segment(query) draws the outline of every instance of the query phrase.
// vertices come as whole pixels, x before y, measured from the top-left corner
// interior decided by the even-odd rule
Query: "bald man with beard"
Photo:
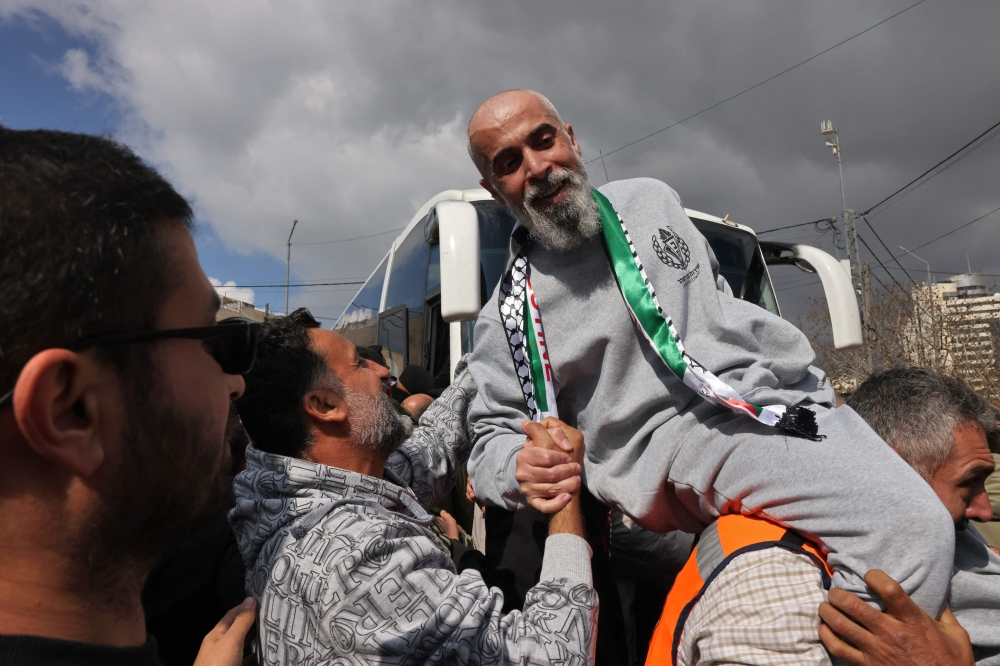
[[[478,499],[513,510],[529,504],[547,513],[559,509],[582,481],[596,498],[650,530],[700,532],[723,513],[757,514],[822,544],[834,572],[833,585],[872,600],[862,576],[874,567],[888,572],[932,617],[940,614],[947,592],[954,546],[954,528],[933,491],[848,407],[835,408],[834,394],[806,338],[795,326],[750,303],[734,298],[708,243],[688,219],[676,193],[664,183],[646,178],[612,182],[592,190],[575,135],[545,96],[518,89],[493,96],[479,107],[468,124],[469,152],[482,176],[481,184],[517,218],[507,271],[477,322],[470,370],[480,391],[469,413],[476,437],[469,469]],[[523,446],[522,420],[555,415],[584,433],[588,446],[582,473],[560,452]]]

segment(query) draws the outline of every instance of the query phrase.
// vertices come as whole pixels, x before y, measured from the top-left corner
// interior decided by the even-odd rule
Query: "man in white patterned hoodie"
[[[540,581],[527,595],[523,612],[502,613],[503,593],[487,587],[477,571],[457,573],[452,559],[431,530],[428,508],[449,490],[471,449],[465,414],[477,390],[462,362],[453,385],[427,409],[409,440],[403,423],[382,394],[381,376],[386,370],[359,357],[355,346],[337,334],[321,329],[305,310],[270,320],[262,326],[256,365],[246,378],[248,389],[236,406],[253,443],[247,450],[247,470],[235,479],[236,505],[229,516],[246,564],[248,592],[260,602],[258,656],[261,664],[355,663],[360,664],[444,663],[507,664],[547,663],[592,664],[598,604],[576,495],[551,520]],[[538,445],[555,447],[548,430],[532,422],[524,430]],[[582,438],[570,430],[575,457],[582,456]],[[552,431],[565,450],[571,443]]]

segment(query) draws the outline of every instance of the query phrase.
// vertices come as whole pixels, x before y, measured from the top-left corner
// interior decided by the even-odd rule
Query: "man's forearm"
[[[412,436],[387,459],[386,468],[394,473],[403,484],[413,490],[422,506],[428,508],[440,500],[453,487],[457,473],[467,460],[472,448],[465,426],[468,406],[476,394],[476,387],[468,370],[463,367],[451,385],[426,410]]]
[[[549,525],[549,535],[565,533],[575,535],[585,539],[586,537],[581,509],[579,494],[574,494],[571,500],[563,509],[552,515]]]
[[[503,434],[494,434],[487,442],[480,441],[473,450],[467,466],[477,498],[489,506],[497,506],[513,511],[527,506],[515,476],[517,454],[523,446],[525,439],[523,433],[511,431]]]

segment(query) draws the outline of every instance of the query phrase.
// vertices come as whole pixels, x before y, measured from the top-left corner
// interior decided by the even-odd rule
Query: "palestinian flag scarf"
[[[756,405],[745,401],[739,393],[700,364],[688,354],[670,316],[659,304],[654,286],[649,279],[633,244],[625,223],[605,196],[596,190],[591,190],[599,208],[603,244],[627,308],[646,339],[672,373],[703,399],[800,437],[819,441],[814,412],[802,406]],[[499,297],[499,309],[517,375],[531,420],[539,421],[549,416],[558,417],[552,367],[545,340],[542,318],[534,294],[526,249],[522,247],[502,278]]]

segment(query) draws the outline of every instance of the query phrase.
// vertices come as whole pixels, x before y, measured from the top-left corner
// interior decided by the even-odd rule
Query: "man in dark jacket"
[[[219,299],[199,265],[191,233],[192,213],[186,201],[161,177],[125,147],[103,138],[50,131],[14,131],[0,127],[0,373],[0,640],[0,664],[156,664],[156,642],[147,636],[139,591],[156,558],[211,515],[228,490],[222,471],[230,462],[223,434],[230,402],[244,391],[242,374],[252,362],[255,329],[247,324],[216,326]],[[253,601],[245,609],[234,609],[206,641],[202,656],[240,658],[244,636],[253,619]]]

